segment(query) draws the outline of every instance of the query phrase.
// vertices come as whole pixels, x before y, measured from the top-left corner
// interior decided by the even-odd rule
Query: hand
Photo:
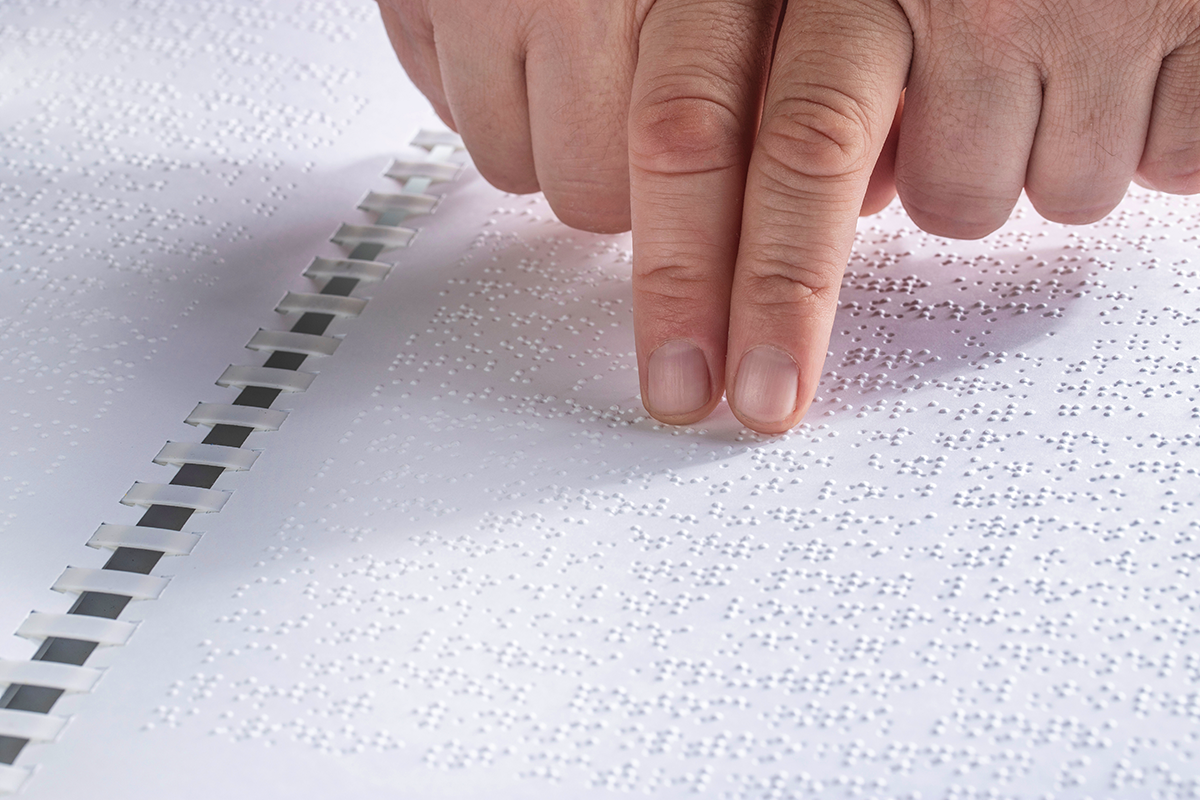
[[[483,176],[507,191],[542,190],[564,223],[601,232],[633,226],[635,328],[643,397],[651,414],[667,423],[693,423],[710,413],[725,392],[738,419],[758,432],[782,432],[799,422],[815,393],[829,339],[838,292],[859,212],[881,209],[896,190],[915,223],[935,234],[963,238],[982,237],[1005,222],[1023,187],[1039,212],[1051,220],[1080,224],[1100,219],[1119,203],[1131,178],[1166,192],[1200,192],[1200,0],[791,0],[781,20],[779,0],[380,0],[385,24],[404,66],[447,123],[459,130]]]

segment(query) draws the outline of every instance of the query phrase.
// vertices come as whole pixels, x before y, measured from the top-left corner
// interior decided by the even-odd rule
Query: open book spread
[[[818,397],[804,423],[784,436],[747,431],[724,408],[693,427],[662,426],[642,410],[633,350],[629,237],[585,234],[560,225],[541,196],[508,196],[488,186],[398,67],[372,3],[70,2],[0,6],[0,793],[32,798],[684,798],[1198,798],[1200,779],[1200,201],[1134,189],[1108,220],[1077,229],[1044,222],[1024,203],[1004,229],[979,242],[946,241],[917,230],[897,203],[860,223]]]

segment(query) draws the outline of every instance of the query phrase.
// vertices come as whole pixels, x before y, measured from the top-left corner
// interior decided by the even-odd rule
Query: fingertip
[[[643,407],[652,418],[661,423],[673,426],[682,426],[689,425],[700,422],[709,416],[716,404],[711,404],[699,410],[686,414],[673,416],[661,414],[653,410],[643,402]]]
[[[801,383],[800,369],[795,359],[785,351],[773,345],[761,344],[749,348],[742,356],[732,383],[733,389],[729,401],[732,412],[746,426],[761,433],[774,434],[786,432],[798,422],[803,410],[799,398]]]
[[[643,390],[643,404],[652,417],[667,424],[680,425],[696,422],[708,416],[720,399],[719,387],[714,386],[708,355],[695,343],[687,340],[673,340],[664,343],[655,349],[647,359],[646,372]]]

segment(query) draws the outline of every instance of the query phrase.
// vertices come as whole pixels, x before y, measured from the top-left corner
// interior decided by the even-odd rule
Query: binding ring
[[[273,331],[260,329],[245,347],[258,351],[270,351],[292,353],[305,356],[329,356],[334,354],[341,340],[334,337],[287,331]]]

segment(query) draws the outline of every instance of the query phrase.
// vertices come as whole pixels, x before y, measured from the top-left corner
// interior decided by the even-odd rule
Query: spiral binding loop
[[[422,129],[410,142],[412,146],[430,150],[433,160],[443,160],[448,157],[454,152],[465,150],[465,146],[458,135],[450,131]],[[439,148],[447,151],[444,155],[440,155],[436,152]]]
[[[230,387],[261,386],[291,393],[307,391],[315,377],[316,373],[267,367],[234,366],[230,365],[216,382],[219,386]]]
[[[392,265],[380,262],[355,259],[331,259],[317,257],[304,272],[304,276],[312,279],[329,278],[347,278],[356,280],[363,283],[378,282],[384,280],[392,269]]]
[[[259,453],[241,446],[252,432],[278,430],[289,412],[269,407],[281,393],[306,391],[316,375],[298,370],[306,357],[334,355],[341,339],[324,334],[332,317],[358,317],[368,300],[349,296],[358,284],[383,280],[393,267],[375,260],[385,251],[410,245],[417,231],[399,226],[406,218],[434,212],[439,199],[425,193],[431,184],[454,180],[462,167],[450,159],[464,148],[455,134],[422,130],[411,143],[428,151],[425,161],[394,161],[385,174],[404,183],[400,193],[368,193],[359,208],[379,214],[376,225],[342,225],[331,240],[351,249],[346,259],[316,258],[303,274],[310,279],[328,279],[320,294],[288,292],[275,311],[301,314],[291,331],[258,330],[245,347],[271,353],[262,366],[229,366],[217,381],[219,385],[241,389],[234,403],[199,403],[185,420],[188,424],[212,428],[202,443],[167,442],[153,461],[179,469],[170,484],[136,482],[120,502],[148,508],[138,525],[101,524],[87,545],[113,551],[103,569],[68,567],[51,588],[80,595],[68,613],[30,612],[15,634],[41,643],[30,661],[0,661],[0,720],[0,795],[18,791],[32,770],[13,764],[28,742],[51,742],[62,730],[67,718],[49,713],[62,693],[92,691],[102,672],[83,665],[97,647],[126,645],[137,625],[117,619],[131,601],[158,598],[169,579],[148,574],[163,556],[187,556],[199,541],[199,534],[181,530],[193,512],[220,512],[232,493],[211,488],[225,470],[242,471],[251,469]]]
[[[78,693],[91,691],[102,674],[102,670],[94,668],[42,661],[26,661],[0,660],[0,685],[17,683],[61,690],[68,693]]]
[[[390,212],[402,212],[407,216],[417,216],[431,213],[440,199],[435,196],[420,194],[403,194],[369,192],[359,204],[358,209],[379,213]]]
[[[136,628],[134,623],[76,614],[56,614],[40,612],[32,612],[15,632],[18,637],[36,640],[59,638],[93,642],[99,645],[123,645],[127,643]]]
[[[289,412],[280,410],[216,403],[199,403],[184,421],[188,424],[198,426],[207,426],[226,425],[244,427],[259,431],[274,431],[279,429]]]
[[[366,299],[320,294],[300,293],[288,291],[275,310],[280,313],[314,313],[327,314],[340,317],[358,317],[366,306]]]
[[[334,354],[341,340],[335,337],[313,334],[260,329],[245,347],[252,350],[293,353],[305,356],[329,356]]]
[[[232,471],[244,471],[251,468],[259,456],[259,451],[213,444],[168,442],[153,459],[154,463],[166,466],[179,466],[186,463],[215,466]]]
[[[52,587],[55,592],[81,594],[85,592],[96,592],[126,596],[136,600],[157,599],[169,582],[168,578],[144,575],[124,571],[103,569],[67,567]]]
[[[54,715],[10,709],[0,709],[0,736],[7,736],[39,742],[47,742],[56,739],[68,718]]]
[[[411,243],[417,232],[415,229],[389,225],[353,225],[343,224],[331,239],[333,242],[346,246],[353,247],[363,244],[375,245],[387,250],[406,247]]]
[[[87,545],[93,548],[114,550],[121,547],[156,551],[166,555],[181,556],[190,554],[201,538],[201,534],[144,526],[118,525],[105,523],[101,525],[94,535],[88,540]]]
[[[185,508],[204,513],[212,513],[219,512],[231,496],[231,492],[183,485],[136,482],[120,501],[123,505],[149,507],[158,505]]]
[[[430,184],[454,181],[461,169],[457,165],[432,162],[424,162],[400,160],[395,160],[385,174],[391,178],[404,181],[414,178],[426,178]]]
[[[18,791],[27,778],[31,770],[29,768],[17,767],[0,763],[0,793],[14,793]]]

